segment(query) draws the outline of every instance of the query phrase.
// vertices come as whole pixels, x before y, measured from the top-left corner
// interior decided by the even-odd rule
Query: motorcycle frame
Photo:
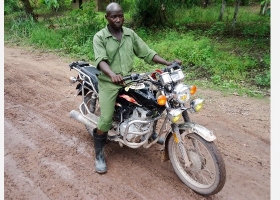
[[[169,133],[168,133],[167,129],[167,125],[170,121],[167,114],[161,115],[155,119],[149,121],[139,120],[133,120],[129,121],[126,127],[123,135],[123,139],[118,137],[113,139],[114,141],[119,142],[120,146],[126,145],[131,148],[138,148],[142,146],[145,148],[148,148],[157,142],[160,137],[163,133],[167,131],[167,133],[165,136],[165,141],[173,134],[174,139],[179,141],[177,143],[179,146],[180,150],[185,162],[185,166],[188,167],[191,165],[182,142],[182,138],[179,130],[184,130],[190,133],[195,133],[199,135],[206,140],[210,142],[215,140],[216,138],[213,133],[213,132],[198,124],[196,124],[190,121],[187,111],[187,108],[182,108],[184,109],[183,114],[185,122],[181,124],[170,123],[171,127]],[[75,67],[73,67],[79,74],[79,82],[80,86],[77,97],[81,91],[83,100],[82,104],[80,104],[79,109],[82,116],[87,119],[82,121],[89,126],[93,128],[97,121],[97,116],[90,113],[85,101],[85,91],[86,89],[93,92],[93,95],[96,95],[96,98],[98,98],[98,94],[94,87],[94,85],[90,77],[79,69]],[[148,140],[152,133],[153,125],[154,121],[164,118],[165,115],[165,118],[163,123],[158,134],[159,136],[154,141],[150,142]],[[151,123],[150,128],[143,132],[129,132],[129,127],[135,123],[141,123],[145,124]],[[146,134],[148,135],[143,141],[139,143],[129,142],[126,138],[130,133],[142,136]],[[83,104],[86,109],[88,113],[86,116],[82,110]],[[120,135],[119,131],[116,132],[112,135]],[[85,83],[87,83],[91,88],[87,87]],[[170,107],[166,102],[166,108]],[[164,90],[161,90],[161,93],[164,94]],[[167,146],[168,145],[164,144],[166,150]],[[119,130],[119,124],[117,129]],[[85,80],[89,80],[89,82]],[[168,110],[166,109],[166,113]]]
[[[148,141],[152,133],[153,129],[153,123],[157,120],[164,118],[165,114],[163,114],[158,117],[152,120],[145,121],[143,120],[133,120],[129,121],[127,125],[123,135],[123,139],[116,137],[118,138],[111,137],[115,142],[119,142],[120,146],[126,145],[127,146],[131,148],[138,148],[143,146],[144,148],[148,148],[154,144],[158,141],[160,137],[157,138],[151,142]],[[74,111],[71,111],[70,115],[88,126],[92,128],[94,128],[97,126],[97,122],[98,118],[96,115],[90,113],[89,109],[86,104],[85,99],[86,93],[85,95],[85,90],[89,90],[89,92],[93,91],[93,96],[94,94],[97,99],[99,97],[97,91],[95,90],[93,82],[91,80],[90,76],[89,76],[76,67],[72,67],[79,73],[77,81],[79,82],[80,86],[80,87],[77,92],[77,96],[81,94],[83,101],[79,106],[79,110],[82,116],[78,113]],[[143,132],[129,132],[129,127],[135,123],[139,123],[146,124],[151,123],[149,129]],[[134,134],[142,136],[143,135],[147,134],[147,137],[142,142],[138,143],[130,142],[126,139],[128,134]],[[109,130],[108,136],[109,135],[120,135],[119,131],[118,131]],[[163,129],[166,123],[164,123],[161,128],[160,131],[159,136],[162,135]],[[87,110],[87,114],[86,115],[83,111],[83,107]],[[91,86],[87,88],[86,84]],[[165,121],[166,122],[168,118],[167,119],[167,115]],[[119,124],[117,129],[118,130],[119,130]]]
[[[82,99],[83,101],[81,105],[80,103],[79,109],[81,113],[85,118],[94,123],[96,122],[91,118],[93,117],[89,117],[87,116],[91,114],[85,115],[82,109],[83,104],[84,106],[84,107],[87,111],[89,114],[90,112],[86,104],[85,99],[86,94],[85,93],[86,90],[92,91],[96,98],[100,97],[99,96],[97,91],[95,90],[94,85],[91,79],[91,77],[86,74],[79,69],[75,67],[72,68],[78,72],[79,76],[78,74],[79,79],[78,79],[80,86],[80,87],[77,92],[77,97],[81,92]],[[85,83],[86,83],[92,87],[87,87]],[[89,82],[86,80],[87,78],[89,81]]]
[[[141,118],[134,118],[135,115],[133,114],[130,121],[123,119],[123,115],[121,115],[121,122],[113,124],[114,128],[108,131],[108,139],[117,142],[122,146],[125,145],[131,148],[137,148],[141,147],[148,148],[157,142],[162,135],[166,132],[164,140],[162,159],[164,161],[171,159],[172,165],[176,165],[176,161],[168,155],[168,148],[173,147],[179,148],[182,158],[184,166],[187,168],[191,167],[193,163],[188,155],[187,151],[188,148],[184,142],[185,139],[188,134],[194,134],[198,135],[205,140],[212,143],[216,138],[213,132],[202,126],[191,121],[189,117],[189,112],[192,113],[196,112],[194,106],[195,104],[201,101],[191,100],[189,108],[182,104],[174,104],[171,101],[169,105],[170,98],[174,98],[171,93],[169,98],[165,93],[169,94],[162,85],[162,82],[157,89],[163,95],[167,96],[169,100],[165,105],[165,109],[159,116],[154,119],[145,120],[141,120]],[[78,72],[79,74],[76,79],[72,77],[72,83],[79,82],[76,88],[78,91],[77,96],[81,94],[83,100],[79,107],[80,112],[73,110],[70,112],[70,116],[88,126],[95,128],[94,125],[97,125],[98,116],[90,112],[90,108],[87,107],[88,101],[86,102],[87,97],[99,99],[98,91],[94,82],[95,78],[90,74],[88,75],[78,68],[70,66]],[[174,109],[179,109],[180,106],[182,116],[185,122],[181,123],[174,123],[170,117],[169,113]],[[155,122],[162,119],[165,119],[162,123],[156,139],[151,141],[149,139],[151,135],[156,128]],[[129,130],[131,125],[137,125],[133,123],[150,124],[148,128],[144,127],[144,131],[138,128]],[[176,172],[182,181],[187,185],[186,180],[189,184],[189,181],[182,178],[182,174],[178,167],[174,166]],[[129,134],[133,134],[142,136],[146,136],[144,137],[135,138],[138,136],[132,136],[132,139],[138,143],[131,142],[126,139]],[[202,187],[197,189],[197,186],[196,186],[190,188],[200,193],[204,194]],[[115,131],[117,137],[110,139],[110,131]],[[120,125],[124,122],[126,122],[124,131],[120,129]],[[218,191],[223,186],[224,182],[219,182]],[[223,168],[225,165],[220,165],[219,170],[225,172]],[[221,158],[218,153],[218,158],[213,159],[213,161],[219,161]],[[217,176],[223,180],[225,180],[224,173],[222,173],[222,176]],[[89,92],[91,92],[95,96],[89,96]],[[197,142],[194,143],[194,147],[197,143]],[[93,103],[100,103],[98,101]],[[137,106],[135,109],[139,109]],[[141,108],[139,111],[142,112]],[[133,132],[132,130],[137,130]],[[89,131],[87,126],[87,130]],[[122,135],[122,137],[118,137]]]

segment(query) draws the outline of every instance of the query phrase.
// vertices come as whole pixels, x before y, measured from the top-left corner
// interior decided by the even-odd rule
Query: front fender
[[[213,131],[208,130],[208,129],[201,125],[197,124],[193,122],[184,122],[186,123],[179,124],[179,130],[188,130],[190,134],[191,133],[195,133],[197,134],[207,141],[210,142],[214,141],[216,138],[216,137],[213,133]]]

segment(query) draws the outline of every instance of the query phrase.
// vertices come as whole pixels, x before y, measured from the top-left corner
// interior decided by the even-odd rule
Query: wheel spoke
[[[169,157],[173,167],[176,173],[181,180],[189,187],[198,193],[204,195],[210,195],[215,194],[220,191],[223,187],[225,183],[226,179],[226,171],[224,162],[220,153],[214,142],[209,142],[205,140],[200,136],[195,133],[181,132],[182,140],[186,153],[191,163],[190,167],[186,167],[178,145],[174,140],[169,140],[168,145]]]
[[[186,168],[184,164],[184,160],[182,156],[181,155],[178,145],[176,145],[176,153],[178,161],[182,170],[185,175],[194,181],[200,184],[207,185],[211,185],[213,182],[215,178],[215,167],[213,162],[209,162],[213,160],[212,159],[210,154],[203,144],[195,138],[190,137],[186,136],[183,141],[184,141],[184,146],[186,150],[190,160],[192,164],[189,168]]]

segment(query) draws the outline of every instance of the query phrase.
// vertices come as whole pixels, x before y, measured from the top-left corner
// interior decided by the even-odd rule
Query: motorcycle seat
[[[97,80],[97,76],[101,73],[96,67],[92,66],[88,66],[86,67],[81,68],[81,71],[89,76],[90,76],[91,79],[95,82],[99,81]]]

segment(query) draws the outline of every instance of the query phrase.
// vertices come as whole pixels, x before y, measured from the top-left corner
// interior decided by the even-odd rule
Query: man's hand
[[[116,84],[119,84],[123,85],[124,84],[123,77],[121,75],[117,74],[113,75],[110,76],[112,82]]]
[[[101,61],[98,66],[99,66],[99,67],[104,74],[110,78],[113,83],[118,84],[124,85],[123,77],[119,74],[115,74],[111,69],[109,65],[108,66],[107,62],[103,61]]]
[[[182,65],[182,61],[178,59],[176,59],[172,62],[175,62],[179,64],[180,65]]]

